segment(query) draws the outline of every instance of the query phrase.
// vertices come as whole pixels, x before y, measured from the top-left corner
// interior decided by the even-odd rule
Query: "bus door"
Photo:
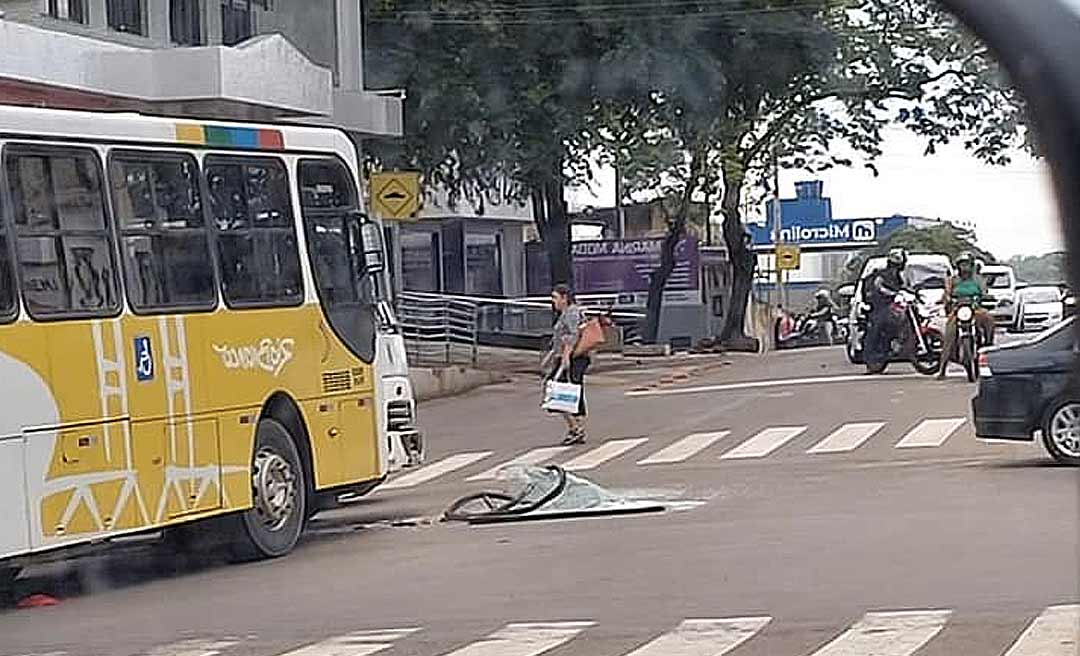
[[[125,281],[127,300],[136,316],[124,316],[121,339],[117,345],[126,363],[124,390],[132,423],[132,467],[138,470],[151,523],[160,523],[179,516],[221,508],[223,498],[218,420],[192,418],[199,409],[192,385],[198,374],[193,346],[201,343],[200,324],[217,303],[216,280],[208,262],[212,262],[208,227],[203,209],[199,168],[193,156],[180,152],[137,150],[114,150],[109,157],[109,177]]]
[[[337,159],[302,159],[297,167],[305,234],[325,327],[324,336],[329,346],[321,364],[324,399],[314,404],[315,413],[308,412],[309,421],[319,425],[311,427],[317,484],[330,487],[374,479],[380,477],[376,401],[374,387],[377,382],[373,365],[375,359],[377,326],[374,295],[365,291],[364,284],[372,282],[356,276],[355,253],[351,253],[346,217],[358,209],[358,195],[349,170]]]

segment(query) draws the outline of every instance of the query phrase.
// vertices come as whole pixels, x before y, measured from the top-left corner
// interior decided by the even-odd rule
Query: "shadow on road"
[[[1027,458],[1023,459],[995,462],[986,464],[985,468],[990,470],[997,469],[1005,470],[1022,469],[1057,469],[1074,470],[1077,468],[1057,462],[1049,458]]]
[[[49,562],[35,563],[26,567],[20,577],[11,582],[0,577],[0,613],[17,610],[20,602],[40,594],[61,601],[182,577],[196,575],[212,570],[243,565],[232,559],[225,546],[199,546],[183,548],[174,540],[149,538],[142,541],[114,545]],[[392,513],[386,512],[377,496],[356,501],[342,508],[320,514],[311,520],[294,553],[328,542],[341,541],[366,530],[400,526],[416,526],[415,515],[396,507]],[[197,522],[193,527],[197,530],[202,527]]]

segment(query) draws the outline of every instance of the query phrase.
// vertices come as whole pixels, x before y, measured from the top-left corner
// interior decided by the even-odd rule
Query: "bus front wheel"
[[[238,516],[234,546],[235,555],[242,560],[279,557],[289,553],[297,542],[304,525],[308,503],[303,467],[294,440],[286,428],[275,419],[263,417],[257,426],[254,452],[251,467],[252,507]]]

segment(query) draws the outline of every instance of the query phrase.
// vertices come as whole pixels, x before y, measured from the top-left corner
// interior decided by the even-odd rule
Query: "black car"
[[[978,393],[972,402],[976,433],[979,438],[1030,441],[1034,439],[1036,431],[1041,431],[1044,447],[1059,462],[1075,466],[1080,465],[1080,391],[1072,378],[1078,350],[1074,318],[1070,318],[1030,340],[984,350],[980,355],[980,377]]]

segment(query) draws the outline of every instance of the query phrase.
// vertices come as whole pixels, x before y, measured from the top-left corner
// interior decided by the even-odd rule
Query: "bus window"
[[[197,163],[190,155],[141,152],[117,152],[112,155],[109,168],[114,210],[121,234],[121,250],[130,305],[137,311],[149,312],[172,309],[211,309],[216,299],[214,275],[206,263],[212,260],[203,212]]]
[[[6,225],[0,224],[0,323],[14,318],[17,314],[16,299],[17,298],[14,279],[14,270]],[[0,211],[0,217],[4,216]]]
[[[209,209],[216,229],[224,299],[229,306],[240,307],[296,305],[302,302],[303,291],[296,237],[290,201],[288,176],[283,164],[277,159],[216,156],[207,158],[205,171],[209,192]]]
[[[356,190],[347,169],[335,160],[303,160],[299,167],[299,183],[304,221],[311,263],[320,299],[332,328],[357,356],[370,363],[374,357],[376,325],[373,305],[375,299],[371,287],[373,281],[368,277],[358,280],[355,275],[345,230],[345,215],[357,208]]]
[[[11,146],[4,155],[11,191],[22,289],[28,310],[34,318],[57,318],[67,316],[109,316],[119,312],[118,289],[106,216],[99,164],[95,153],[84,149]]]

